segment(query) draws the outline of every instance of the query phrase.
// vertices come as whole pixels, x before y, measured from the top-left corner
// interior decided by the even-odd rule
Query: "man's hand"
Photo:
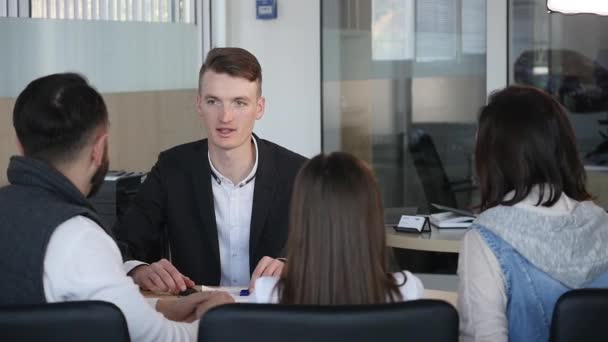
[[[195,286],[195,284],[191,279],[186,276],[181,274],[168,260],[164,259],[149,265],[141,265],[136,267],[127,274],[132,277],[135,283],[143,289],[158,292],[169,292],[176,293],[183,291],[187,288]]]
[[[259,277],[266,276],[280,276],[282,272],[284,265],[283,261],[266,256],[264,256],[260,261],[256,267],[252,275],[249,287],[251,293],[255,286],[255,282]]]
[[[234,299],[230,295],[225,292],[213,291],[206,291],[189,295],[185,297],[181,297],[177,299],[162,299],[157,302],[156,307],[157,311],[161,312],[166,318],[174,321],[185,322],[192,322],[200,317],[211,308],[222,304],[233,303]]]

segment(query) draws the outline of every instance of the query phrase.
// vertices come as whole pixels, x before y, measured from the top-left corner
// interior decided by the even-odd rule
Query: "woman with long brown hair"
[[[608,216],[605,210],[594,203],[593,198],[586,188],[586,174],[578,151],[574,132],[564,108],[548,94],[541,90],[526,86],[510,86],[493,94],[480,112],[475,153],[476,168],[481,194],[480,214],[462,240],[458,271],[459,277],[458,305],[462,341],[490,341],[495,342],[518,341],[545,341],[549,339],[550,324],[555,303],[563,293],[575,288],[608,287]]]
[[[310,160],[301,170],[296,179],[291,203],[290,224],[290,233],[287,244],[287,264],[280,277],[261,277],[256,282],[252,298],[253,302],[270,302],[288,304],[331,305],[348,304],[373,304],[421,298],[423,291],[422,282],[408,271],[387,273],[386,250],[382,202],[376,181],[370,169],[361,161],[348,153],[336,152],[328,155],[321,154]]]

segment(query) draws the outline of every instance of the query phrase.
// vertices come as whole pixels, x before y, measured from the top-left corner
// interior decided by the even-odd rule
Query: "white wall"
[[[174,24],[106,21],[34,19],[21,18],[0,18],[0,97],[14,97],[33,79],[51,73],[72,71],[84,74],[103,93],[114,92],[140,91],[196,88],[199,68],[202,60],[202,34],[199,26],[188,24]]]
[[[278,2],[278,20],[256,20],[255,11],[255,1],[237,0],[226,2],[226,19],[222,24],[222,18],[213,18],[212,23],[218,23],[225,26],[225,46],[237,46],[247,49],[257,57],[263,69],[263,94],[266,98],[267,105],[265,115],[256,125],[255,132],[262,137],[308,157],[315,155],[321,151],[321,70],[320,0],[283,0]],[[218,29],[214,24],[214,31]]]

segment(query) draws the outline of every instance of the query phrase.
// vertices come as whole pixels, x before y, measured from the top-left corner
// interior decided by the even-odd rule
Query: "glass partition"
[[[472,156],[477,112],[486,99],[486,0],[322,0],[322,66],[323,110],[323,148],[325,152],[347,151],[367,161],[375,171],[381,185],[385,207],[416,206],[422,212],[427,211],[429,202],[465,208],[471,204]]]
[[[509,5],[509,82],[537,86],[547,91],[562,103],[568,111],[570,120],[573,124],[582,156],[586,165],[589,189],[605,208],[608,203],[608,133],[608,17],[589,14],[566,15],[547,11],[545,0],[510,0]]]

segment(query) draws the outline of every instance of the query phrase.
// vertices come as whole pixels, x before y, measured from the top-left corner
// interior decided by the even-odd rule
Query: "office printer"
[[[137,192],[140,185],[145,179],[146,173],[136,172],[114,171],[109,171],[104,178],[104,182],[97,194],[89,199],[92,204],[96,209],[102,223],[106,228],[111,229],[115,224],[117,219],[123,215],[129,207]]]

